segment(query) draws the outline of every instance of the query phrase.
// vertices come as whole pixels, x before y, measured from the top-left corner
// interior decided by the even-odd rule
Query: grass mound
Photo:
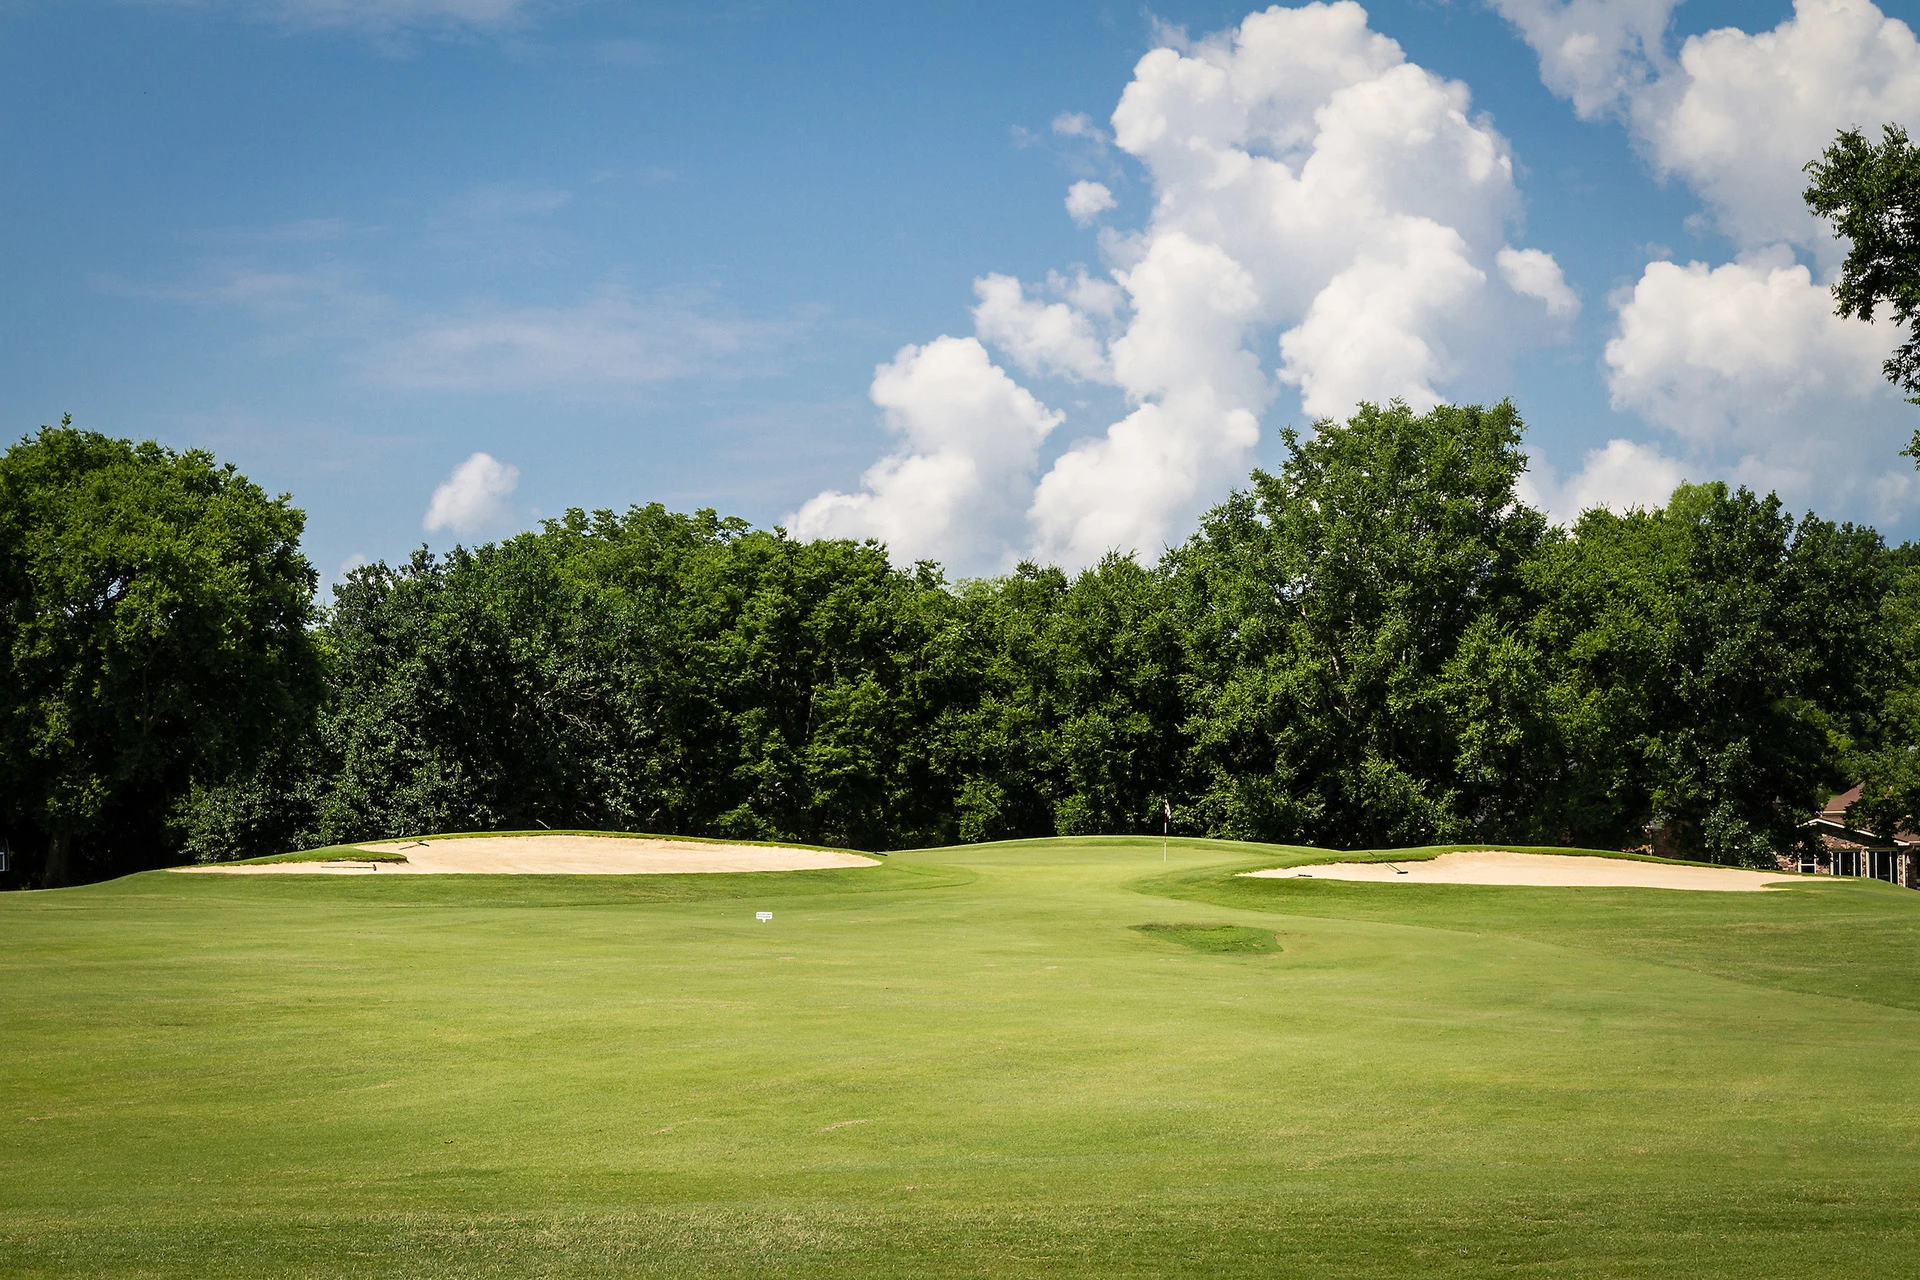
[[[372,852],[353,845],[338,845],[309,850],[264,856],[237,861],[234,865],[292,864],[334,862],[339,861],[392,864],[403,864],[409,862],[405,854]]]
[[[1273,930],[1226,924],[1183,924],[1149,923],[1131,926],[1137,931],[1155,939],[1175,944],[1197,952],[1212,954],[1271,954],[1282,950]]]

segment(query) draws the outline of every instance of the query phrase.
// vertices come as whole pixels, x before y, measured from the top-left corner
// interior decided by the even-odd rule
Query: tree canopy
[[[1884,125],[1880,144],[1873,144],[1857,129],[1842,131],[1821,157],[1805,166],[1812,179],[1803,196],[1810,210],[1831,222],[1836,235],[1850,245],[1833,291],[1837,316],[1872,321],[1882,305],[1909,334],[1882,367],[1888,380],[1920,403],[1920,154],[1899,125]],[[1907,451],[1920,463],[1920,433]]]
[[[1875,779],[1875,803],[1898,818],[1920,804],[1920,772],[1908,751],[1920,719],[1920,558],[1864,529],[1786,513],[1777,499],[1716,484],[1681,486],[1659,510],[1591,513],[1562,529],[1519,500],[1523,424],[1511,404],[1413,411],[1397,403],[1285,437],[1286,460],[1205,515],[1194,535],[1150,565],[1117,554],[1078,574],[1028,563],[1003,576],[950,584],[932,564],[896,567],[877,543],[804,542],[707,511],[572,512],[503,542],[355,569],[315,611],[295,511],[209,459],[55,427],[15,447],[0,465],[4,641],[13,678],[4,707],[8,834],[59,877],[428,831],[590,827],[882,848],[1039,835],[1151,832],[1169,805],[1179,831],[1358,848],[1452,840],[1642,847],[1655,827],[1677,852],[1727,863],[1767,864],[1824,796],[1858,776]]]
[[[12,842],[42,847],[44,883],[162,864],[170,851],[164,829],[168,812],[200,780],[218,781],[251,769],[280,734],[301,732],[323,688],[312,632],[314,573],[297,548],[304,518],[284,497],[275,499],[203,451],[180,453],[75,429],[66,420],[0,453],[0,790]]]

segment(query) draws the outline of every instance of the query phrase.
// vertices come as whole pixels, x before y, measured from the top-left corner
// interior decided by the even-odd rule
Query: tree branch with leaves
[[[1838,317],[1872,321],[1881,306],[1886,306],[1895,322],[1907,329],[1907,337],[1883,365],[1884,376],[1913,402],[1920,405],[1920,153],[1900,126],[1884,125],[1880,144],[1874,145],[1857,129],[1842,131],[1821,156],[1804,167],[1813,180],[1802,195],[1811,211],[1830,222],[1837,237],[1849,242],[1849,250],[1832,290]],[[1916,431],[1913,441],[1903,453],[1920,463],[1920,431]]]

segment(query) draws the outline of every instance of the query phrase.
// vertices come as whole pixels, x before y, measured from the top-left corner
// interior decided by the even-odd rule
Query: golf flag
[[[1164,812],[1163,821],[1163,834],[1167,831],[1170,826],[1171,812],[1170,801],[1163,801],[1163,808]]]

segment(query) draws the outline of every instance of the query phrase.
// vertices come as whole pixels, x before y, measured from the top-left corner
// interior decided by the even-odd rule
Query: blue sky
[[[1156,552],[1253,464],[1278,458],[1277,429],[1361,398],[1516,399],[1529,424],[1538,500],[1564,516],[1591,502],[1651,501],[1681,475],[1779,486],[1793,503],[1920,537],[1903,445],[1916,415],[1875,383],[1886,335],[1818,316],[1835,249],[1782,213],[1800,153],[1839,125],[1920,118],[1913,4],[1688,0],[1395,0],[1248,25],[1247,5],[624,5],[532,0],[284,0],[283,4],[17,2],[0,6],[0,94],[5,97],[0,413],[12,438],[70,411],[81,426],[211,450],[309,511],[308,554],[329,579],[350,562],[499,535],[570,507],[706,506],[811,533],[869,535],[978,573],[1031,553],[1081,564],[1110,544]],[[1200,132],[1210,166],[1251,156],[1299,170],[1304,154],[1206,117],[1194,79],[1216,71],[1255,119],[1321,132],[1300,146],[1366,177],[1301,193],[1306,213],[1273,221],[1167,148],[1161,117]],[[1309,66],[1338,54],[1351,131],[1311,124],[1332,98],[1286,99]],[[1391,254],[1340,225],[1413,229]],[[1457,178],[1488,147],[1511,169]],[[1062,204],[1072,183],[1087,187],[1083,227]],[[1117,133],[1113,112],[1130,87],[1142,106]],[[1386,164],[1374,127],[1406,130]],[[1014,277],[991,307],[976,281]],[[1417,112],[1448,118],[1429,147]]]

